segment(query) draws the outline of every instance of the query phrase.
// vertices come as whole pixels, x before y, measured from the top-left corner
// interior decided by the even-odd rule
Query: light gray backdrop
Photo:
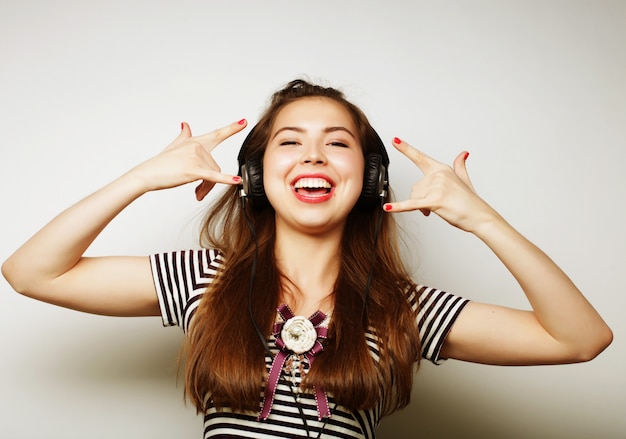
[[[618,1],[268,1],[4,1],[0,5],[0,219],[0,256],[2,260],[58,212],[163,148],[178,134],[180,121],[187,121],[197,134],[245,117],[253,124],[271,92],[290,80],[303,75],[343,89],[366,113],[387,143],[396,135],[449,164],[460,150],[469,149],[468,170],[479,193],[565,269],[615,330],[615,343],[597,359],[587,364],[528,368],[503,368],[449,362],[439,368],[425,364],[417,376],[412,406],[383,422],[380,438],[626,438],[625,325],[624,312],[626,113],[626,2]],[[184,406],[175,366],[182,336],[177,329],[162,329],[159,318],[132,319],[106,318],[68,311],[20,297],[0,280],[0,438],[200,438],[202,427],[192,408]],[[406,253],[420,281],[480,300],[524,308],[528,305],[509,274],[476,238],[454,229],[437,218],[405,213],[401,218],[413,238]],[[194,202],[192,186],[146,195],[118,217],[90,249],[89,254],[141,254],[196,246],[195,235],[202,204]],[[391,181],[400,199],[405,197],[420,172],[395,150],[391,152]],[[218,148],[217,158],[225,171],[234,172],[241,135]]]

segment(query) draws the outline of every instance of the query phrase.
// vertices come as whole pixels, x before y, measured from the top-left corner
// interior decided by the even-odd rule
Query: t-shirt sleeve
[[[179,326],[186,332],[207,287],[215,278],[224,264],[218,251],[207,249],[200,250],[187,250],[156,254],[150,256],[152,273],[164,326]]]
[[[437,365],[443,363],[446,359],[439,356],[446,337],[463,308],[469,303],[469,300],[447,292],[423,286],[417,286],[414,292],[410,295],[409,300],[414,309],[418,309],[417,318],[418,328],[420,333],[421,353],[422,357]]]

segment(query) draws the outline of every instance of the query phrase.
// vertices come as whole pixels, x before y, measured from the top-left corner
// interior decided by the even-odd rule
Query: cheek
[[[272,181],[270,180],[282,179],[288,171],[291,165],[289,159],[283,155],[267,155],[263,160],[263,180]]]
[[[283,155],[266,154],[263,161],[263,183],[266,194],[271,203],[274,197],[273,195],[278,191],[284,189],[284,180],[287,174],[293,165],[292,160],[291,160]]]
[[[278,177],[283,176],[287,173],[290,168],[294,166],[294,158],[289,154],[275,154],[266,152],[263,161],[263,166],[264,176],[267,175],[271,177]]]
[[[363,160],[355,159],[353,156],[348,159],[340,163],[342,164],[337,163],[336,169],[340,172],[343,177],[344,189],[342,192],[350,203],[356,203],[362,191],[364,176],[364,164]]]
[[[360,186],[362,186],[363,179],[364,175],[364,162],[361,158],[347,157],[338,163],[337,167],[341,169],[341,173],[349,179],[351,183],[355,183]]]

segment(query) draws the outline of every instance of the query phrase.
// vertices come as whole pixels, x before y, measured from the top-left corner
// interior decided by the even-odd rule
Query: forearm
[[[17,291],[22,292],[36,288],[42,288],[42,285],[59,277],[75,266],[89,246],[112,219],[116,216],[135,199],[145,192],[141,180],[132,173],[127,173],[101,189],[80,201],[57,216],[33,236],[5,261],[2,267],[2,272],[9,282]]]
[[[179,135],[160,153],[135,167],[127,173],[93,194],[87,197],[60,214],[38,232],[13,254],[2,266],[3,274],[16,291],[33,298],[66,307],[92,313],[123,316],[138,315],[159,315],[159,309],[148,257],[123,257],[117,256],[86,258],[82,255],[110,221],[139,196],[149,191],[172,188],[193,182],[201,181],[196,191],[196,199],[201,200],[216,183],[237,184],[241,181],[239,177],[222,173],[210,152],[225,139],[242,130],[246,125],[244,119],[203,135],[193,137],[189,126],[183,122]]]
[[[593,357],[609,343],[612,337],[611,331],[600,316],[570,279],[547,255],[518,232],[499,216],[495,215],[474,233],[487,244],[517,280],[529,301],[537,320],[549,335],[561,344],[581,353],[583,357]]]
[[[418,210],[427,215],[433,212],[455,227],[474,234],[487,244],[517,280],[533,308],[530,312],[494,305],[474,303],[466,307],[456,320],[454,326],[447,337],[442,352],[445,357],[490,364],[554,364],[589,360],[602,351],[612,341],[612,332],[574,284],[551,259],[514,229],[477,194],[469,178],[466,167],[467,152],[459,153],[452,167],[442,164],[397,138],[393,145],[413,161],[424,173],[424,178],[412,186],[410,198],[402,202],[386,203],[384,211],[395,212]]]

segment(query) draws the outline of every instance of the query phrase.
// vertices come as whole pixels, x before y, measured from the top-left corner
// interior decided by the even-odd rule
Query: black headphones
[[[361,194],[356,205],[361,209],[372,209],[384,202],[387,194],[389,179],[388,174],[389,158],[384,145],[378,134],[372,129],[375,140],[377,152],[370,152],[365,156],[364,179]],[[240,197],[247,198],[255,209],[261,209],[270,204],[266,196],[263,184],[263,176],[262,155],[254,155],[245,159],[245,153],[255,128],[253,128],[246,137],[238,154],[239,174],[242,179],[239,192]]]

